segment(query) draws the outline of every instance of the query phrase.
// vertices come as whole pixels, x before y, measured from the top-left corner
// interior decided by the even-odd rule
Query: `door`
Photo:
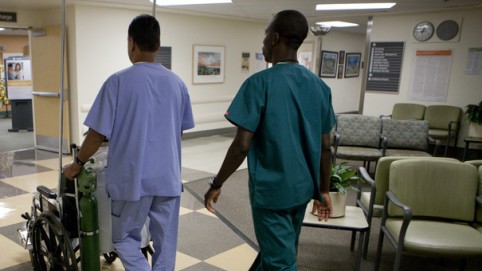
[[[58,152],[59,148],[60,96],[61,42],[61,26],[50,26],[45,27],[40,30],[32,30],[30,33],[30,38],[32,69],[33,91],[33,110],[34,120],[35,148]],[[63,118],[62,153],[69,153],[70,149],[70,132],[67,72],[67,61],[64,57],[64,102]]]

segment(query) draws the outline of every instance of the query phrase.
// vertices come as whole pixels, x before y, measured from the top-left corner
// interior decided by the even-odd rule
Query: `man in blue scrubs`
[[[106,169],[106,189],[112,201],[112,237],[115,249],[127,271],[151,270],[147,261],[141,252],[141,230],[147,217],[151,218],[149,228],[155,252],[152,258],[152,270],[162,271],[174,270],[177,242],[181,187],[181,136],[183,131],[194,127],[190,98],[186,86],[178,76],[155,61],[157,52],[160,46],[160,27],[158,21],[150,15],[140,15],[131,22],[128,31],[128,54],[133,65],[110,76],[103,85],[84,123],[90,129],[74,162],[64,168],[64,175],[70,179],[77,175],[81,167],[98,149],[105,137],[109,140],[108,163]]]
[[[329,87],[316,75],[297,62],[297,50],[307,36],[308,26],[306,18],[299,11],[287,10],[276,14],[264,33],[263,52],[266,61],[273,63],[273,67],[255,74],[244,82],[225,115],[228,120],[237,126],[237,133],[227,153],[224,161],[216,177],[212,179],[209,190],[205,193],[205,208],[214,213],[212,202],[216,203],[221,192],[221,186],[243,161],[248,155],[249,187],[250,200],[255,231],[260,250],[257,259],[250,270],[277,271],[297,271],[297,245],[303,219],[308,202],[313,199],[320,220],[330,218],[332,211],[329,193],[329,182],[331,161],[330,132],[335,122],[331,101],[331,92]]]

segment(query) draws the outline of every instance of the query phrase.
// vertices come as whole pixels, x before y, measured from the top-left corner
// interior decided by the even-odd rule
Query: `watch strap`
[[[80,160],[79,160],[78,156],[75,156],[74,161],[75,163],[81,166],[85,165],[87,163],[85,162],[84,162]]]
[[[211,179],[209,183],[209,184],[212,189],[220,189],[222,186],[222,184],[216,184],[215,181],[216,177],[211,177]]]

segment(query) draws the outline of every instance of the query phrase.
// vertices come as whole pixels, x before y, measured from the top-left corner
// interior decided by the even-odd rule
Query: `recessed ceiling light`
[[[397,4],[393,2],[387,3],[389,2],[385,3],[361,3],[339,4],[319,4],[316,6],[316,10],[350,10],[369,9],[387,9],[391,8]]]
[[[232,1],[230,0],[156,0],[156,5],[163,6],[167,6],[184,5],[188,5],[207,4],[217,4],[228,3],[232,3]],[[151,4],[154,0],[150,0]]]
[[[4,31],[5,29],[6,28],[0,27],[0,31]]]
[[[355,27],[359,25],[355,23],[344,22],[342,21],[327,21],[325,22],[317,22],[316,24],[323,26],[334,27]]]

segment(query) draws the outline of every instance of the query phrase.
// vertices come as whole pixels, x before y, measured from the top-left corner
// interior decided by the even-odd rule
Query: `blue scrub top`
[[[321,79],[303,66],[296,64],[279,63],[271,68],[255,74],[244,82],[225,115],[230,122],[254,133],[252,145],[248,157],[250,199],[253,207],[275,209],[287,209],[307,202],[312,198],[320,198],[319,189],[321,150],[321,134],[330,132],[335,123],[335,117],[331,101],[331,90]]]
[[[182,131],[192,128],[194,124],[189,94],[185,85],[179,77],[158,63],[136,63],[130,67],[116,73],[109,77],[103,85],[84,123],[88,127],[107,137],[109,141],[108,164],[106,170],[106,188],[111,199],[116,200],[136,201],[145,196],[179,196],[182,190],[181,175],[181,135]]]

